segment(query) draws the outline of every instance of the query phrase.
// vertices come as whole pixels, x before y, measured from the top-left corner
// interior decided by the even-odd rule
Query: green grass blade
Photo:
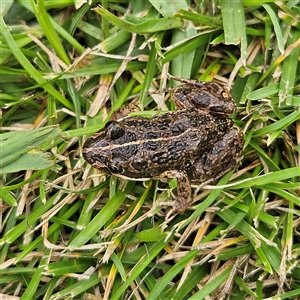
[[[299,67],[296,63],[298,59],[300,51],[300,45],[292,48],[290,53],[283,62],[282,70],[282,74],[280,82],[279,93],[279,104],[285,103],[287,105],[292,105],[292,98],[293,98],[295,82]],[[291,30],[291,38],[288,39],[288,46],[292,45],[297,42],[300,38],[300,30]]]
[[[247,50],[247,39],[246,32],[245,19],[243,11],[244,11],[244,5],[242,0],[221,0],[221,10],[223,22],[224,34],[226,44],[235,44],[233,45],[241,44],[241,58],[244,65],[246,64]]]
[[[33,276],[28,285],[28,287],[20,299],[22,300],[33,299],[40,282],[42,275],[43,269],[41,266],[40,268],[36,268],[33,274]]]
[[[192,71],[194,60],[195,55],[195,51],[194,49],[190,51],[183,54],[182,55],[175,58],[173,60],[171,67],[172,74],[177,77],[183,78],[187,78],[188,79],[192,77]],[[188,25],[190,26],[187,26],[184,32],[177,30],[175,30],[172,38],[172,44],[175,44],[181,41],[187,40],[195,36],[197,32],[196,31],[195,27],[192,25]],[[174,85],[178,85],[181,83],[174,83]]]
[[[181,259],[179,263],[178,263],[169,270],[157,283],[153,288],[153,289],[149,295],[149,299],[158,299],[160,295],[162,295],[165,289],[170,283],[173,279],[196,255],[198,251],[194,250],[195,251],[191,251]]]
[[[68,248],[71,249],[76,249],[82,246],[96,234],[104,225],[111,217],[113,215],[124,200],[126,196],[133,187],[134,182],[129,182],[125,190],[123,191],[118,191],[110,200],[110,201],[99,213],[86,227],[85,229],[79,232],[79,233],[70,244]]]
[[[255,177],[256,178],[248,178],[244,180],[240,183],[234,184],[233,183],[231,188],[237,189],[240,188],[244,188],[254,186],[260,186],[278,181],[294,178],[299,176],[300,172],[299,167],[293,167],[295,168],[290,168],[286,170],[282,170],[270,173]]]
[[[262,128],[256,130],[253,135],[255,137],[261,136],[269,133],[276,130],[281,130],[286,127],[300,119],[300,112],[296,110],[297,111],[295,111],[274,123],[273,123]]]
[[[203,15],[184,10],[185,9],[181,9],[176,13],[175,12],[174,16],[180,18],[192,21],[201,24],[203,27],[204,25],[207,26],[212,27],[218,29],[222,29],[222,21],[216,18],[207,16],[208,15]]]
[[[0,187],[0,199],[6,203],[11,206],[17,206],[17,202],[13,196],[6,190],[1,186]]]
[[[143,34],[156,32],[161,31],[168,29],[178,28],[182,26],[182,22],[180,19],[173,17],[157,19],[151,19],[149,20],[141,18],[136,24],[128,21],[122,20],[112,14],[99,4],[100,7],[94,9],[97,13],[101,15],[118,27],[124,30],[132,33]]]
[[[167,17],[172,17],[178,10],[183,9],[187,10],[188,8],[187,2],[184,0],[171,0],[167,1],[161,0],[160,1],[156,0],[149,0],[149,1],[162,16]]]
[[[0,10],[0,16],[4,16],[13,4],[14,1],[13,0],[9,0],[7,1],[3,1],[5,2],[1,3]]]
[[[26,153],[30,150],[47,141],[51,140],[56,137],[60,134],[60,129],[53,127],[45,127],[26,131],[22,131],[10,133],[3,134],[0,136],[1,146],[2,148],[0,154],[0,172],[5,172],[1,169],[12,163],[15,163],[19,159],[21,155]],[[25,163],[27,159],[31,158],[27,156],[28,157],[24,157],[22,162]],[[43,154],[40,159],[44,160],[46,158]],[[28,162],[30,168],[30,159]]]
[[[285,53],[284,52],[284,42],[280,24],[279,24],[277,16],[271,6],[267,4],[266,4],[261,5],[265,8],[269,15],[273,24],[275,33],[276,33],[276,41],[278,45],[278,49],[279,49],[281,54]]]
[[[47,12],[44,5],[44,1],[38,0],[31,0],[32,7],[36,17],[38,21],[41,26],[44,33],[47,38],[60,58],[68,65],[70,64],[69,58],[65,52],[63,47],[60,41],[59,37],[53,27],[51,21]]]
[[[22,52],[10,33],[9,28],[4,21],[2,17],[0,19],[0,25],[2,28],[2,34],[8,46],[21,65],[22,65],[27,72],[27,73],[31,75],[33,79],[35,79],[38,84],[39,84],[48,92],[53,96],[59,100],[62,104],[68,108],[72,109],[73,105],[66,99],[49,83],[44,79],[41,75],[32,65],[27,58]]]
[[[167,244],[170,239],[169,237],[166,241],[162,240],[158,242],[151,244],[150,248],[149,249],[149,255],[145,255],[137,262],[136,266],[132,271],[130,275],[127,278],[126,282],[123,283],[120,288],[117,289],[115,293],[113,293],[112,298],[113,299],[119,299],[133,281],[141,272],[141,271],[145,269],[153,259]]]
[[[228,264],[221,272],[218,272],[218,274],[214,274],[213,279],[207,283],[199,291],[189,298],[190,300],[194,300],[205,299],[205,297],[209,296],[216,288],[224,283],[229,276],[232,268],[233,267]]]

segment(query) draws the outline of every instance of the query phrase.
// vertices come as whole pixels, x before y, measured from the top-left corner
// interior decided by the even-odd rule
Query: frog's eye
[[[124,172],[124,169],[121,167],[117,165],[112,164],[108,166],[109,169],[112,174],[120,174]]]
[[[111,124],[115,121],[108,121],[105,125],[104,127],[105,129],[109,127],[110,125]]]
[[[111,140],[116,140],[123,136],[125,133],[124,129],[122,128],[118,125],[114,125],[111,129],[110,136],[111,134]]]

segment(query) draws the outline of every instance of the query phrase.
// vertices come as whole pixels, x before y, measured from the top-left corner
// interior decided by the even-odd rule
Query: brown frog
[[[174,211],[182,213],[192,201],[190,179],[202,183],[210,182],[222,176],[236,167],[237,163],[241,160],[243,144],[243,134],[238,128],[234,127],[233,121],[227,116],[236,110],[235,102],[229,92],[215,83],[205,83],[194,80],[176,79],[185,82],[181,86],[173,88],[172,100],[175,104],[178,110],[169,112],[150,118],[138,117],[128,117],[118,121],[109,122],[104,128],[96,133],[86,141],[82,150],[85,160],[95,168],[107,174],[129,180],[143,180],[167,178],[178,178],[177,195],[173,204]]]

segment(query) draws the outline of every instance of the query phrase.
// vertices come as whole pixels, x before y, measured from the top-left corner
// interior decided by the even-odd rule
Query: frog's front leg
[[[173,178],[177,178],[178,183],[177,186],[177,196],[174,201],[170,202],[164,202],[160,204],[166,205],[174,207],[173,208],[172,212],[177,213],[184,212],[188,206],[188,205],[192,203],[192,199],[191,186],[190,181],[186,172],[185,171],[171,170],[169,171],[165,171],[162,175],[161,173],[161,177]]]
[[[194,179],[198,180],[202,183],[211,181],[219,178],[235,168],[240,160],[242,156],[243,142],[243,135],[241,131],[236,128],[232,128],[229,132],[224,135],[219,141],[214,144],[210,151],[206,152],[198,158],[195,162],[193,170],[194,175]]]

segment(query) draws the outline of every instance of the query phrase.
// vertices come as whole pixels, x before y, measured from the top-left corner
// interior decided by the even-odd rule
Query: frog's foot
[[[165,220],[165,224],[169,223],[172,220],[179,214],[184,212],[185,211],[189,204],[184,201],[176,201],[178,200],[176,197],[174,201],[162,202],[159,203],[159,206],[168,206],[172,208],[166,213]]]
[[[191,200],[187,202],[184,198],[184,200],[178,198],[174,198],[176,199],[172,201],[162,202],[159,203],[159,206],[167,206],[172,207],[171,212],[171,213],[177,215],[175,214],[183,213],[192,202]]]

